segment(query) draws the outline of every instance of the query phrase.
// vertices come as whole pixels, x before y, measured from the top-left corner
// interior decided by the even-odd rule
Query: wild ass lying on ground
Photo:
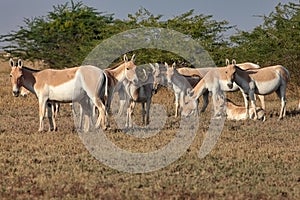
[[[248,118],[247,113],[247,108],[243,106],[239,106],[233,103],[231,100],[227,99],[226,100],[226,113],[227,119],[232,120],[245,120]],[[265,112],[262,108],[258,107],[256,108],[257,116],[258,116],[257,119],[260,120],[265,121]],[[253,108],[250,108],[249,111],[249,117],[250,119],[254,119],[255,114]]]
[[[242,70],[239,66],[235,65],[234,66],[236,72],[234,76],[234,80],[239,87],[243,89],[244,93],[248,95],[251,101],[252,108],[254,109],[255,113],[254,119],[257,119],[256,107],[254,94],[267,95],[271,93],[276,92],[281,101],[281,107],[280,112],[279,119],[281,119],[285,116],[286,112],[286,89],[290,76],[289,71],[284,67],[280,65],[272,66],[258,69],[254,69]],[[247,106],[247,111],[249,108]]]
[[[61,70],[47,69],[39,71],[24,67],[22,61],[18,60],[18,66],[13,66],[10,75],[13,88],[13,95],[18,96],[20,91],[20,87],[23,86],[37,96],[39,103],[39,118],[40,120],[39,131],[44,131],[44,125],[43,120],[45,113],[46,105],[47,101],[54,102],[70,103],[71,102],[78,102],[81,106],[83,110],[90,106],[85,103],[91,101],[93,105],[95,105],[99,112],[95,128],[101,127],[102,129],[106,129],[107,125],[107,115],[105,106],[101,98],[106,99],[103,96],[107,95],[107,82],[105,79],[106,76],[101,69],[90,65],[77,67]],[[119,66],[114,75],[119,78],[125,77],[131,81],[137,81],[135,70],[136,66],[133,64],[129,64],[125,63]],[[88,113],[84,114],[88,116]]]
[[[224,93],[228,88],[231,89],[233,88],[233,81],[235,72],[235,68],[232,64],[228,66],[224,67],[211,68],[206,74],[193,89],[188,91],[185,100],[182,110],[182,116],[188,116],[194,113],[196,110],[198,102],[197,102],[199,97],[208,91],[211,92],[213,101],[214,113],[214,117],[218,117],[226,113],[223,109],[225,104],[225,98]]]

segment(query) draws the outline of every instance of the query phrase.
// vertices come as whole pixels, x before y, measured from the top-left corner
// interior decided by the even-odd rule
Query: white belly
[[[279,81],[275,79],[273,80],[272,80],[265,82],[259,82],[255,81],[256,89],[255,93],[264,95],[269,94],[277,90],[280,85],[280,81]]]
[[[49,90],[49,99],[52,100],[66,102],[70,102],[72,101],[74,96],[75,81],[74,79],[57,86],[48,86]]]

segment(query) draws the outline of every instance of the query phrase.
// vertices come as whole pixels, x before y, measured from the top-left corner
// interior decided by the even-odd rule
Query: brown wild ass
[[[225,114],[223,109],[225,105],[225,99],[224,92],[228,89],[233,89],[233,82],[235,70],[235,67],[231,65],[225,67],[221,67],[211,68],[206,74],[193,89],[188,91],[186,96],[184,105],[182,109],[182,116],[188,116],[194,113],[197,107],[197,99],[207,91],[211,92],[213,101],[214,111],[214,117],[219,117],[224,114]]]
[[[286,89],[290,76],[289,71],[284,67],[280,65],[273,66],[256,69],[243,70],[238,66],[234,65],[235,70],[236,72],[234,78],[234,80],[238,86],[242,88],[245,94],[249,95],[252,107],[254,109],[255,113],[254,119],[257,119],[256,107],[254,94],[267,95],[271,93],[276,92],[281,101],[281,107],[280,112],[279,119],[282,119],[286,114]],[[249,110],[249,107],[246,108]]]
[[[89,65],[60,70],[48,69],[37,71],[23,66],[22,62],[20,59],[18,66],[13,66],[10,75],[13,88],[13,95],[18,96],[20,91],[20,87],[23,86],[37,96],[39,103],[39,118],[40,120],[39,131],[44,131],[44,126],[43,119],[45,115],[45,110],[47,101],[54,102],[70,103],[74,101],[79,103],[84,111],[87,106],[86,102],[90,102],[97,107],[99,113],[95,127],[105,129],[107,128],[107,115],[105,106],[101,99],[106,99],[99,94],[106,95],[107,93],[107,85],[106,76],[102,70],[96,67]],[[137,81],[135,70],[136,66],[126,62],[115,69],[115,76],[119,79],[126,78],[132,81]],[[123,59],[127,59],[126,54]]]
[[[243,106],[239,106],[235,104],[230,100],[228,99],[226,99],[226,113],[227,119],[232,120],[245,120],[248,118],[247,113],[247,108]],[[265,112],[262,108],[258,107],[257,106],[256,110],[258,117],[257,119],[260,120],[265,121]],[[254,119],[254,115],[255,115],[253,108],[250,108],[249,111],[249,117],[250,119]]]

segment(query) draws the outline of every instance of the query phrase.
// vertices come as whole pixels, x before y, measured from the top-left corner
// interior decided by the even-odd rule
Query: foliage
[[[299,32],[300,28],[300,3],[290,3],[285,5],[279,4],[275,7],[275,10],[268,16],[264,16],[264,24],[257,27],[251,32],[240,31],[237,35],[231,37],[231,40],[234,46],[231,50],[232,56],[241,61],[248,61],[257,62],[264,66],[279,64],[286,66],[290,71],[291,74],[299,74],[300,56],[299,57],[300,47],[300,36]],[[298,78],[292,76],[293,81],[296,81],[300,86],[300,82]]]
[[[239,62],[244,62],[248,61],[258,63],[263,66],[281,64],[287,67],[290,71],[294,82],[300,85],[300,80],[292,76],[299,73],[300,31],[300,3],[278,4],[273,11],[267,16],[263,16],[264,23],[256,27],[250,32],[238,30],[237,34],[231,36],[229,40],[225,38],[224,33],[232,28],[227,21],[218,21],[214,20],[212,15],[194,14],[194,10],[188,11],[180,15],[164,20],[162,15],[155,15],[146,9],[141,7],[135,14],[128,14],[128,18],[124,20],[115,19],[112,14],[104,14],[97,11],[93,8],[85,6],[81,1],[76,3],[71,2],[53,7],[53,11],[49,12],[48,15],[31,19],[24,19],[25,25],[17,31],[13,31],[9,34],[0,36],[0,42],[10,42],[3,49],[13,55],[32,60],[37,59],[41,59],[52,68],[60,68],[69,67],[82,64],[88,53],[101,42],[119,33],[137,28],[150,27],[164,28],[177,31],[187,36],[200,43],[205,50],[207,50],[217,66],[223,66],[225,58],[234,58]],[[150,62],[183,62],[187,61],[175,53],[164,51],[159,49],[143,48],[130,53],[137,54],[137,64],[142,64]],[[112,51],[108,46],[106,52]],[[132,51],[129,47],[127,51]],[[174,45],[174,49],[178,48]]]
[[[146,8],[141,8],[134,14],[129,14],[128,19],[124,20],[114,19],[112,15],[103,15],[92,8],[86,6],[81,2],[75,3],[71,0],[71,4],[67,3],[53,7],[54,10],[44,17],[36,17],[32,19],[25,19],[26,26],[22,27],[18,30],[6,35],[1,36],[1,41],[13,43],[3,48],[13,55],[32,60],[37,59],[42,59],[53,68],[61,68],[80,65],[89,52],[98,44],[105,39],[127,30],[144,27],[151,27],[166,28],[174,30],[190,36],[197,41],[215,58],[221,46],[225,44],[222,38],[222,33],[230,28],[226,26],[229,23],[225,21],[219,22],[212,20],[212,16],[194,15],[193,9],[187,12],[166,21],[162,21],[162,15],[153,15]],[[134,52],[138,55],[138,63],[159,62],[172,62],[174,61],[181,62],[185,60],[171,52],[166,52],[156,49],[141,49]]]
[[[1,41],[12,42],[12,45],[4,46],[4,50],[12,53],[13,55],[32,60],[37,59],[41,59],[54,68],[60,68],[74,66],[80,64],[89,51],[95,46],[95,40],[100,40],[107,36],[106,29],[112,21],[112,15],[107,15],[105,16],[100,13],[96,12],[94,8],[88,7],[83,5],[82,2],[74,3],[72,0],[70,6],[68,2],[62,5],[53,6],[53,10],[47,16],[41,17],[36,17],[32,19],[25,19],[24,21],[26,25],[19,30],[7,35],[1,36]]]

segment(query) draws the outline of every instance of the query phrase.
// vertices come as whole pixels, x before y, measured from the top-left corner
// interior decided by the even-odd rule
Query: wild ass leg
[[[146,105],[146,124],[144,125],[148,125],[150,121],[150,110],[151,100],[147,100]]]
[[[135,106],[135,102],[133,101],[132,100],[129,104],[128,108],[127,109],[126,124],[125,123],[126,128],[130,127],[131,128],[133,123],[132,122],[132,114]]]
[[[98,118],[96,123],[95,128],[99,128],[100,126],[104,131],[107,127],[107,115],[106,111],[105,106],[101,101],[100,99],[95,97],[93,100],[94,100],[94,104],[97,108],[99,112]]]
[[[128,100],[129,102],[127,95],[125,91],[124,86],[123,86],[119,89],[118,93],[120,101],[119,109],[118,114],[118,116],[123,116],[121,115],[125,112],[125,108],[128,107],[128,102],[129,104]]]
[[[213,91],[212,95],[214,110],[214,117],[218,118],[222,116],[223,116],[223,115],[226,111],[224,110],[224,106],[226,102],[225,101],[224,92],[219,89],[215,91]]]
[[[51,107],[52,115],[51,115],[52,117],[53,131],[57,131],[56,118],[58,114],[59,110],[59,105],[60,107],[59,103],[51,103]]]
[[[208,105],[209,101],[209,92],[207,89],[207,91],[203,93],[203,105],[200,111],[200,112],[204,112],[206,109]]]
[[[283,119],[284,116],[285,118],[286,112],[286,99],[285,92],[285,88],[281,87],[276,91],[276,92],[281,101],[281,105],[280,114],[278,120]]]
[[[145,107],[145,103],[143,102],[141,103],[142,107],[141,113],[142,111],[141,115],[142,113],[142,124],[145,125],[145,113],[146,115]]]
[[[258,97],[260,100],[261,106],[264,111],[266,109],[265,104],[264,95],[258,95]]]
[[[57,131],[56,119],[55,121],[55,119],[58,113],[59,105],[58,103],[51,102],[47,102],[47,115],[49,122],[49,131]]]
[[[180,94],[179,93],[175,93],[175,117],[178,117],[179,103],[179,96]]]
[[[43,120],[45,115],[46,105],[46,101],[48,100],[41,98],[43,99],[39,99],[39,127],[38,131],[41,132],[44,130],[44,124]]]
[[[251,102],[251,106],[253,110],[254,115],[253,119],[256,120],[257,120],[258,117],[257,116],[256,104],[255,99],[254,92],[251,92],[249,95]],[[249,116],[249,108],[248,106],[247,113],[247,119]]]

